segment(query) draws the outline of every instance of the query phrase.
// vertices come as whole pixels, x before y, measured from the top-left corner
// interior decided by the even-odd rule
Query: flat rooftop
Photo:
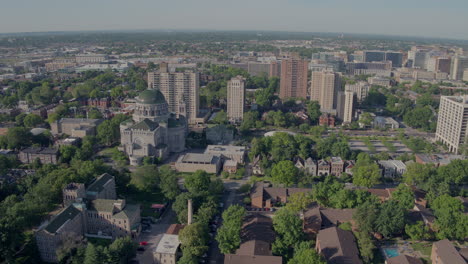
[[[247,149],[243,146],[238,146],[220,145],[208,145],[205,151],[205,153],[216,152],[222,152],[234,154],[243,154],[246,150]]]
[[[217,158],[215,155],[211,154],[190,153],[187,153],[179,158],[178,162],[187,163],[194,163],[209,164],[214,163],[215,159]]]
[[[168,234],[164,234],[161,239],[156,249],[155,248],[155,253],[170,254],[176,254],[177,250],[181,243],[177,235]]]

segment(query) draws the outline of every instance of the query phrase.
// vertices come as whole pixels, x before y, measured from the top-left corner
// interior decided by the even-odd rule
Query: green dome
[[[147,104],[157,104],[166,103],[166,101],[164,95],[158,90],[145,90],[138,96],[138,100],[140,103]]]

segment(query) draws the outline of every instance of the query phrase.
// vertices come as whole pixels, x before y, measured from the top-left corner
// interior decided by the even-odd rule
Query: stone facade
[[[73,137],[77,137],[82,138],[86,136],[95,135],[96,133],[96,127],[103,121],[99,119],[70,118],[63,118],[52,123],[51,124],[51,130],[53,134],[66,134]]]
[[[28,148],[22,149],[19,153],[18,157],[21,162],[29,164],[29,163],[33,163],[36,159],[40,160],[42,164],[57,164],[58,156],[58,150],[51,148],[34,147],[30,147]]]
[[[140,94],[136,101],[135,110],[133,116],[133,120],[125,121],[120,125],[121,139],[121,150],[129,155],[131,164],[136,165],[140,163],[142,158],[150,156],[164,159],[168,156],[170,152],[182,152],[185,148],[185,143],[187,128],[185,116],[180,114],[176,115],[169,112],[168,105],[162,93],[158,90],[146,90]]]

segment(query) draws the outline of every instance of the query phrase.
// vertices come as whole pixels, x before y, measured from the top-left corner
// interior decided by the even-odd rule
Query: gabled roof
[[[437,254],[443,262],[443,263],[458,264],[466,264],[466,262],[459,253],[449,240],[445,239],[434,243],[433,246],[434,247]]]
[[[242,255],[226,254],[224,259],[224,263],[227,264],[282,264],[282,257],[278,256],[252,256]]]
[[[133,204],[126,204],[124,209],[114,215],[113,217],[117,219],[134,219],[136,215],[138,215],[140,211],[139,209],[139,205]]]
[[[73,219],[82,212],[76,208],[72,205],[70,205],[54,217],[48,225],[44,228],[47,232],[51,233],[55,233],[68,221]]]
[[[156,122],[154,122],[148,119],[145,119],[141,121],[130,127],[130,129],[141,130],[151,131],[157,128],[160,125]]]
[[[100,176],[92,183],[89,186],[86,190],[88,192],[94,192],[98,193],[102,191],[103,190],[105,185],[114,178],[113,176],[107,173],[105,173]]]
[[[320,230],[317,236],[317,245],[319,245],[321,254],[323,255],[329,264],[363,264],[359,257],[359,252],[352,232],[343,230],[339,228],[335,227],[331,227],[326,229]]]

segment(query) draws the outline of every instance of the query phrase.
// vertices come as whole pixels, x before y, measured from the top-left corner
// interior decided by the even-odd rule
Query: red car
[[[138,244],[141,246],[146,246],[148,243],[149,242],[143,241]]]

